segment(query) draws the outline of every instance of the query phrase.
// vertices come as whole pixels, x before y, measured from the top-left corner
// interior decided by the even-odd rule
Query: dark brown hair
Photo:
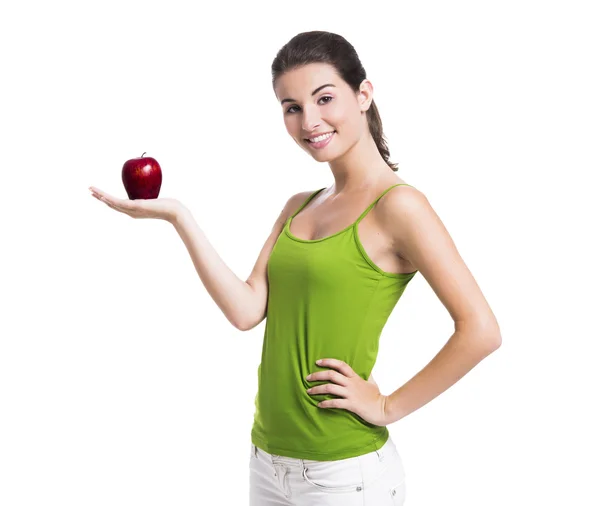
[[[311,31],[300,33],[288,41],[278,52],[271,65],[273,89],[278,77],[287,71],[312,63],[327,63],[334,67],[337,74],[357,93],[363,80],[366,79],[366,72],[353,46],[343,37],[334,33],[323,31]],[[373,99],[367,113],[367,117],[369,129],[379,151],[385,161],[393,171],[398,171],[398,165],[389,161],[389,150],[383,132],[381,119]]]

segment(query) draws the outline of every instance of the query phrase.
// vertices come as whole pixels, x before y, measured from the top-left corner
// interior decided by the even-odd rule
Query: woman
[[[289,198],[246,281],[241,281],[223,262],[194,221],[189,211],[175,199],[122,200],[92,188],[93,195],[113,208],[134,217],[162,218],[173,224],[186,245],[202,282],[230,322],[242,331],[252,329],[267,317],[250,445],[250,506],[308,505],[403,505],[405,496],[405,475],[402,460],[386,427],[411,413],[442,393],[500,345],[500,331],[492,311],[442,223],[423,194],[396,176],[397,166],[390,163],[371,83],[352,45],[340,35],[316,31],[298,34],[280,49],[272,65],[273,89],[281,106],[285,126],[292,139],[315,160],[328,163],[335,181],[331,187],[297,194]],[[439,354],[416,376],[389,395],[383,395],[370,374],[376,360],[380,332],[405,288],[418,271],[422,274],[453,317],[456,330]]]

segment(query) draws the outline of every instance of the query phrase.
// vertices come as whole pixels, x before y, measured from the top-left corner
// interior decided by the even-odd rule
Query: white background
[[[188,207],[226,264],[245,281],[279,212],[290,195],[333,183],[328,164],[315,162],[288,137],[271,85],[270,65],[278,49],[300,31],[325,30],[343,35],[356,49],[371,79],[393,161],[400,164],[399,176],[425,194],[448,229],[499,321],[504,343],[449,390],[389,428],[408,471],[406,506],[461,506],[599,504],[598,325],[598,171],[600,167],[599,15],[595,1],[340,2],[275,4],[123,1],[115,2],[4,2],[0,10],[0,133],[2,241],[0,271],[0,505],[7,506],[247,504],[250,434],[265,321],[248,333],[234,329],[207,293],[176,230],[165,221],[134,219],[113,210],[91,196],[89,185],[126,199],[120,176],[124,161],[146,152],[160,162],[164,174],[160,197],[178,198]],[[453,321],[420,273],[411,282],[384,329],[374,376],[383,393],[390,394],[428,363],[453,333]]]

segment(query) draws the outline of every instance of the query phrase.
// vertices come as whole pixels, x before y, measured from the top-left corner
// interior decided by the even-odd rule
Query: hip
[[[389,437],[380,449],[360,455],[343,459],[326,461],[290,457],[269,453],[251,443],[250,451],[250,506],[266,506],[285,500],[296,506],[310,506],[314,505],[333,506],[398,506],[403,505],[406,491],[404,464],[393,440]]]

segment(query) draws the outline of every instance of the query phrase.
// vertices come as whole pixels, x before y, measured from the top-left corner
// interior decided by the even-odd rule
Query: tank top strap
[[[413,186],[403,183],[398,183],[400,184],[396,184],[389,187],[380,194],[368,207],[360,216],[356,221],[355,224],[358,224],[368,213],[383,196],[389,191],[393,188],[400,185]]]
[[[316,195],[324,189],[327,187],[323,187],[323,188],[317,190],[312,193],[304,202],[289,218],[290,219],[294,218],[313,198]]]

